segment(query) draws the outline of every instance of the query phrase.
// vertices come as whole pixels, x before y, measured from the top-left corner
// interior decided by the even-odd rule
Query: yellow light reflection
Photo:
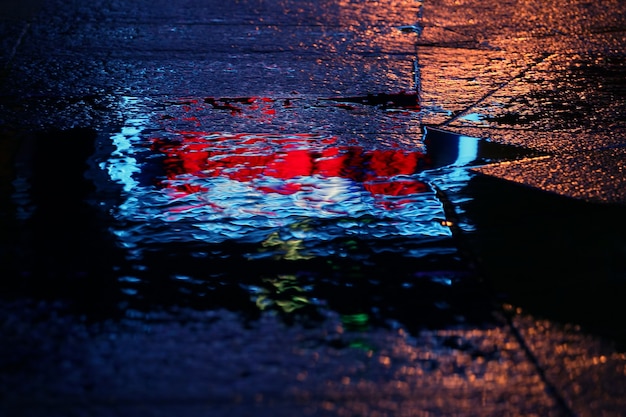
[[[264,248],[273,248],[274,250],[278,249],[279,254],[274,255],[274,259],[295,260],[306,260],[314,258],[314,256],[300,253],[304,249],[303,240],[299,239],[282,240],[278,232],[273,232],[260,244]]]
[[[279,275],[273,278],[267,278],[263,279],[264,284],[269,284],[268,287],[262,289],[256,299],[255,303],[260,310],[265,310],[271,307],[277,307],[282,311],[286,313],[291,313],[310,304],[310,302],[306,296],[305,290],[298,284],[297,277],[293,275]]]

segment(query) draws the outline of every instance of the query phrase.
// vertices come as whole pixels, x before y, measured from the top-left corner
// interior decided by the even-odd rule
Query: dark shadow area
[[[45,0],[23,0],[19,1],[9,0],[2,0],[0,3],[0,20],[17,20],[30,19],[39,12]]]
[[[470,181],[467,192],[471,197],[464,206],[466,214],[477,231],[469,236],[486,274],[494,288],[505,300],[523,308],[532,314],[563,323],[580,324],[585,331],[608,337],[618,342],[621,350],[626,349],[626,327],[622,324],[626,313],[624,301],[626,294],[626,247],[623,240],[626,230],[623,207],[588,203],[543,192],[493,178],[479,176]]]
[[[8,193],[3,199],[2,220],[3,228],[6,232],[2,241],[2,280],[0,284],[6,298],[23,296],[54,300],[70,300],[78,311],[98,316],[110,316],[116,309],[115,275],[114,270],[119,261],[121,253],[115,248],[113,240],[107,230],[107,217],[94,200],[94,186],[85,176],[88,167],[86,161],[93,152],[96,132],[89,129],[74,129],[66,131],[47,131],[17,138],[3,137],[4,142],[15,142],[13,165],[3,180],[3,187]]]
[[[368,94],[363,96],[345,97],[337,97],[325,99],[326,100],[334,101],[340,103],[352,103],[373,106],[377,106],[383,109],[394,109],[415,110],[419,110],[420,107],[418,93],[410,92],[399,92],[397,93],[388,93]],[[352,109],[348,106],[339,106],[347,110]]]
[[[413,259],[394,253],[375,253],[369,248],[371,241],[344,242],[350,253],[346,256],[327,256],[308,260],[284,261],[270,259],[246,260],[245,249],[253,249],[237,243],[222,244],[213,248],[203,245],[204,250],[209,249],[215,256],[197,257],[197,248],[190,244],[164,245],[157,250],[148,252],[144,257],[141,270],[132,271],[132,279],[125,278],[119,284],[126,294],[124,305],[139,312],[182,307],[203,311],[224,308],[237,312],[246,320],[254,319],[263,311],[272,311],[280,315],[287,323],[295,322],[313,324],[324,317],[324,311],[333,311],[345,317],[361,316],[360,326],[386,327],[399,325],[411,332],[461,325],[483,326],[492,322],[493,303],[483,285],[474,274],[468,271],[460,260],[450,255],[434,255]]]

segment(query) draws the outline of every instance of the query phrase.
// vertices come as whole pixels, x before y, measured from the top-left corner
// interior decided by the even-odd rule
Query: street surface
[[[28,0],[0,2],[0,366],[0,416],[621,416],[626,414],[626,240],[624,165],[626,160],[626,6],[618,0],[484,1],[349,0],[95,1]]]

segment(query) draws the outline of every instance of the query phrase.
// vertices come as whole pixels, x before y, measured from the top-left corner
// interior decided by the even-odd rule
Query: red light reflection
[[[167,179],[160,185],[185,194],[207,191],[203,187],[189,184],[180,184],[182,178],[200,179],[218,177],[249,183],[266,178],[289,180],[278,185],[256,185],[256,189],[265,193],[293,194],[302,190],[302,185],[295,180],[300,177],[311,177],[316,176],[324,178],[336,177],[348,179],[360,185],[375,197],[388,196],[404,196],[425,192],[430,188],[421,181],[407,177],[398,180],[397,176],[410,176],[428,167],[431,163],[425,153],[400,150],[367,150],[359,146],[338,145],[335,138],[325,138],[310,134],[284,135],[240,134],[211,134],[200,132],[183,132],[179,141],[172,142],[161,139],[153,139],[152,150],[165,154],[164,167]],[[402,205],[402,201],[381,203],[386,208],[393,208]]]

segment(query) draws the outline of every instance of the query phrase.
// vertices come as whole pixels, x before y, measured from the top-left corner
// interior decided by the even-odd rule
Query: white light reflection
[[[437,179],[437,184],[443,184],[438,188],[447,188],[445,189],[459,188],[463,187],[471,179],[471,174],[465,167],[478,159],[478,149],[479,139],[466,136],[459,136],[458,139],[457,152],[457,156],[454,162],[450,164],[448,168],[444,170],[444,173],[439,175]]]
[[[466,136],[458,136],[458,154],[457,158],[452,165],[457,167],[464,166],[478,159],[478,148],[479,140],[480,139]]]
[[[140,135],[148,121],[147,117],[128,118],[121,131],[111,136],[113,146],[116,148],[112,153],[111,157],[104,166],[108,172],[111,179],[116,182],[122,185],[125,192],[131,192],[139,183],[133,178],[133,174],[142,172],[136,160],[132,155],[134,152],[134,144],[140,140]],[[134,97],[122,97],[122,106],[125,108],[134,107],[138,104],[138,99]]]

